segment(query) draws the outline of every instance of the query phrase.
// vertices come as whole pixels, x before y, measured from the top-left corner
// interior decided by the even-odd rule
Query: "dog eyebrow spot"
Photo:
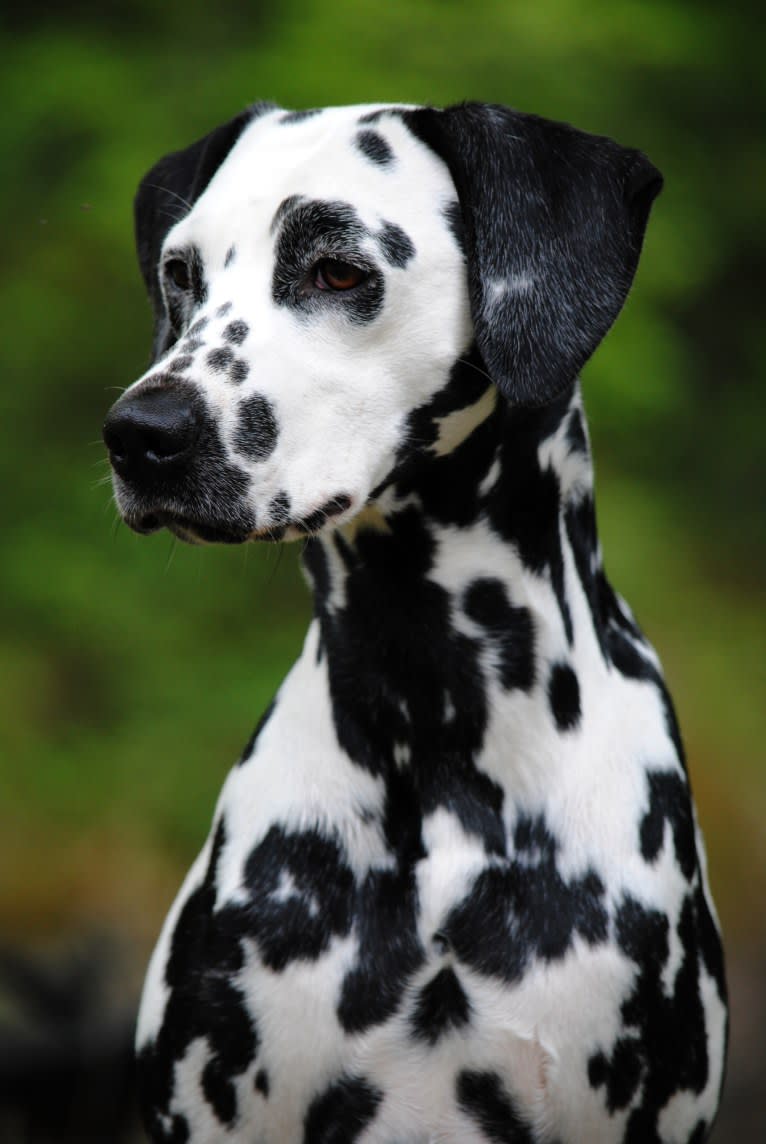
[[[391,265],[397,268],[404,268],[415,254],[415,247],[411,240],[404,230],[395,224],[384,221],[382,229],[376,237],[384,255]]]
[[[279,119],[279,123],[286,125],[301,123],[321,113],[322,109],[318,107],[313,109],[304,109],[285,112]]]
[[[278,436],[278,424],[273,406],[262,394],[254,394],[240,402],[238,409],[239,423],[233,438],[233,444],[236,451],[252,460],[259,461],[266,459],[274,450]]]
[[[385,167],[393,164],[395,159],[394,153],[386,139],[378,132],[371,130],[364,130],[358,132],[355,138],[355,145],[367,159],[379,166]]]

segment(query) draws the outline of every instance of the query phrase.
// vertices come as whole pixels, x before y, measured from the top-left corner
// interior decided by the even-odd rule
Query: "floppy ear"
[[[135,236],[139,263],[153,308],[155,320],[153,359],[160,357],[170,346],[174,339],[165,310],[158,272],[159,257],[165,236],[172,226],[184,216],[203,192],[247,125],[256,117],[275,105],[259,102],[185,149],[169,154],[157,162],[140,182],[134,203]]]
[[[662,185],[661,175],[641,152],[624,148],[608,139],[583,133],[569,126],[497,106],[471,103],[440,110],[425,108],[403,113],[411,130],[446,162],[455,184],[464,219],[470,302],[478,348],[494,381],[511,402],[532,405],[547,403],[569,386],[614,321],[625,300],[636,269],[650,206]]]

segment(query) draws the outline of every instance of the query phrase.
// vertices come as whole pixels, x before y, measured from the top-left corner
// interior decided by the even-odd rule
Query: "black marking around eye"
[[[279,117],[279,124],[295,124],[303,122],[319,114],[324,109],[318,108],[312,109],[305,109],[290,111],[286,112]]]
[[[384,255],[391,265],[397,268],[404,268],[415,255],[415,248],[410,238],[402,228],[395,224],[384,221],[381,231],[377,235],[378,242]]]
[[[207,356],[206,360],[209,367],[216,372],[222,372],[226,370],[231,366],[234,359],[233,351],[227,347],[220,347],[210,352]]]
[[[466,252],[465,239],[465,231],[463,215],[460,205],[457,201],[452,201],[444,207],[442,212],[455,241],[464,257]]]
[[[233,361],[229,368],[228,375],[229,380],[235,384],[242,384],[249,374],[250,368],[249,364],[245,359],[238,358]]]
[[[236,248],[232,245],[227,251],[224,262],[224,268],[228,268],[233,262],[236,256]]]
[[[367,159],[379,166],[386,167],[394,163],[394,154],[388,142],[379,132],[371,130],[361,130],[355,137],[355,145]]]
[[[223,332],[223,339],[230,343],[238,346],[242,344],[249,332],[249,326],[241,319],[230,322],[225,328]]]
[[[290,307],[296,311],[308,315],[331,310],[355,322],[367,322],[375,318],[383,307],[384,287],[381,275],[370,265],[370,259],[365,249],[372,235],[351,205],[340,201],[306,200],[301,202],[285,216],[276,243],[274,271],[272,281],[272,296],[277,305]],[[336,258],[359,266],[367,271],[367,276],[359,286],[347,291],[321,291],[312,282],[312,269],[321,258]]]
[[[307,201],[305,195],[296,194],[285,197],[277,208],[270,224],[270,233],[274,234],[284,219],[302,203]]]
[[[239,423],[233,438],[234,448],[241,454],[252,460],[259,461],[266,459],[274,450],[278,436],[278,424],[272,404],[262,395],[256,393],[240,402],[238,409]]]
[[[580,692],[576,674],[570,666],[562,663],[557,663],[553,665],[548,683],[548,698],[558,729],[562,731],[574,730],[579,724],[581,715]]]

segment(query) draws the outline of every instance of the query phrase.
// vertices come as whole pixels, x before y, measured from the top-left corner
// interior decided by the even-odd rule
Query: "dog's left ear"
[[[134,203],[135,236],[139,263],[156,318],[153,354],[155,360],[171,346],[173,337],[165,310],[158,272],[160,254],[166,234],[176,222],[184,216],[203,192],[247,125],[260,114],[273,108],[273,104],[261,103],[252,106],[185,149],[169,154],[158,161],[140,182]]]
[[[453,179],[463,213],[470,302],[478,347],[496,384],[511,402],[530,405],[547,403],[569,386],[617,317],[633,281],[651,203],[662,187],[662,176],[642,153],[558,123],[493,105],[466,104],[444,109],[423,108],[403,113],[411,130],[446,162]]]

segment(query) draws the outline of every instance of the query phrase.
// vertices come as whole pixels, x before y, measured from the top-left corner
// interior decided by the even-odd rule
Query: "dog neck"
[[[610,617],[620,606],[604,579],[596,534],[591,460],[578,386],[544,409],[513,408],[486,388],[467,407],[429,418],[437,433],[420,431],[430,443],[405,459],[372,505],[346,527],[308,541],[304,559],[314,589],[320,641],[313,654],[325,662],[334,720],[340,744],[355,762],[376,773],[413,783],[421,805],[432,795],[450,803],[450,783],[465,788],[468,768],[474,785],[481,780],[472,766],[484,750],[491,710],[519,699],[545,708],[544,717],[553,732],[573,729],[581,718],[578,678],[585,661],[600,661]]]

